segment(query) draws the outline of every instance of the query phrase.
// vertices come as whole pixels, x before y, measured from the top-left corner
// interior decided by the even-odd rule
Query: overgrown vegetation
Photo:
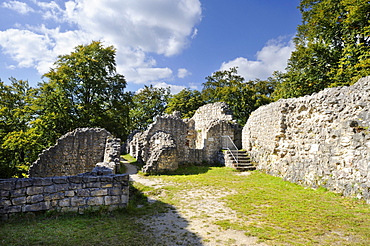
[[[328,191],[322,188],[316,190],[299,186],[265,174],[255,171],[247,176],[239,176],[234,169],[223,167],[204,167],[193,166],[180,168],[177,172],[170,175],[151,176],[145,178],[152,179],[162,179],[167,185],[160,188],[147,187],[136,183],[131,186],[130,193],[131,200],[128,209],[114,212],[101,211],[83,215],[67,215],[53,214],[34,217],[20,217],[0,224],[0,245],[96,245],[153,245],[154,240],[150,233],[146,233],[142,224],[137,221],[142,216],[154,216],[177,206],[187,206],[178,195],[180,191],[184,193],[191,190],[209,188],[213,190],[223,190],[234,191],[227,196],[223,198],[227,205],[238,213],[239,218],[238,222],[227,220],[218,220],[217,225],[224,229],[234,229],[244,231],[246,235],[258,237],[262,241],[270,245],[370,245],[370,206],[362,201],[342,196]],[[160,199],[156,203],[148,204],[147,195]]]

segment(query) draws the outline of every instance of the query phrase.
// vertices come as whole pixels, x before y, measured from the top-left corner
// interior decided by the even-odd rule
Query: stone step
[[[229,161],[236,170],[241,171],[251,171],[256,170],[256,168],[251,162],[251,160],[247,152],[246,151],[236,150],[228,150],[225,154],[225,158]],[[237,161],[233,158],[237,158],[238,161]]]

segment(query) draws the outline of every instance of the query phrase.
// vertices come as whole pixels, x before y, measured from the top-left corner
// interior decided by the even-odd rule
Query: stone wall
[[[172,115],[159,116],[154,123],[150,125],[145,132],[137,132],[130,137],[127,144],[127,149],[129,153],[140,161],[147,163],[143,170],[145,172],[159,172],[169,170],[175,170],[181,165],[188,163],[201,163],[205,162],[212,163],[219,161],[218,153],[222,148],[226,146],[227,139],[222,136],[227,136],[234,140],[238,147],[236,148],[241,148],[241,127],[232,120],[232,115],[231,111],[226,103],[214,103],[200,107],[192,118],[183,120],[177,112]],[[156,136],[154,142],[159,143],[153,145],[153,136]],[[155,135],[158,133],[164,133],[161,135]]]
[[[250,152],[253,160],[258,163],[258,168],[272,175],[282,177],[286,180],[311,187],[323,186],[333,191],[349,196],[354,196],[370,201],[370,83],[370,76],[362,79],[352,86],[326,89],[316,94],[299,98],[282,100],[262,107],[253,112],[243,130],[243,148]]]
[[[110,210],[118,208],[126,207],[129,199],[129,175],[113,175],[110,169],[96,168],[93,172],[72,176],[37,178],[10,179],[0,180],[0,218],[6,219],[13,214],[19,213],[34,212],[53,210],[61,212],[74,212],[83,213],[86,209],[91,210],[100,209],[103,205]]]
[[[98,128],[79,128],[71,132],[66,134],[59,139],[55,145],[43,151],[39,156],[38,160],[31,166],[29,171],[30,177],[70,176],[91,171],[97,163],[115,170],[116,165],[119,165],[120,145],[120,140],[114,138],[109,132],[104,129]]]

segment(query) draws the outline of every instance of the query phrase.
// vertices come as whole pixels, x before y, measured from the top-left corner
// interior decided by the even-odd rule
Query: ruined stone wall
[[[120,139],[114,139],[110,133],[104,129],[96,128],[78,128],[72,132],[68,133],[60,138],[55,145],[45,150],[40,154],[38,159],[31,167],[29,172],[31,177],[69,176],[87,172],[92,170],[98,162],[99,163],[105,162],[114,170],[114,165],[119,165],[120,143]]]
[[[149,158],[146,164],[143,168],[143,172],[148,173],[159,173],[167,171],[173,171],[177,169],[180,162],[177,147],[173,138],[170,134],[160,131],[151,137],[149,144]]]
[[[312,187],[322,186],[347,196],[354,196],[370,201],[370,77],[362,79],[353,86],[327,89],[316,94],[295,99],[286,99],[261,107],[253,112],[243,130],[243,148],[250,152],[252,159],[258,163],[258,168],[272,175],[282,177],[289,181]]]
[[[11,179],[0,180],[0,219],[6,219],[13,214],[19,213],[36,212],[49,210],[53,210],[61,212],[74,212],[83,213],[86,209],[93,210],[101,208],[101,206],[105,206],[110,210],[127,206],[129,197],[129,175],[105,175],[105,172],[96,171],[75,176],[71,176],[39,178],[33,178]]]
[[[136,133],[129,137],[127,148],[129,153],[140,161],[147,163],[143,170],[145,172],[159,172],[159,170],[174,170],[180,165],[191,163],[199,164],[205,162],[213,163],[219,160],[217,153],[225,146],[225,140],[222,136],[228,136],[237,143],[237,148],[241,148],[241,127],[236,123],[232,121],[232,115],[231,111],[226,103],[213,103],[199,108],[196,112],[193,118],[184,120],[176,112],[172,115],[159,116],[154,123],[150,125],[146,131],[141,133]],[[155,137],[158,144],[153,145],[152,137],[158,133],[164,133],[169,135],[163,135],[164,141],[159,138]],[[169,147],[166,139],[171,138],[174,146]]]

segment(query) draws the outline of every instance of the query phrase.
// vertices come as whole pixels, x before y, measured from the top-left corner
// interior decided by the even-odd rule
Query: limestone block
[[[73,207],[77,207],[86,205],[86,198],[80,197],[72,197],[71,200],[71,206]]]
[[[51,178],[34,178],[33,181],[33,185],[36,186],[49,186],[53,184],[53,179]]]
[[[90,195],[90,190],[86,189],[78,189],[80,190],[76,190],[76,196],[81,197],[89,197]]]
[[[56,193],[57,191],[56,187],[54,186],[56,185],[49,185],[51,186],[46,186],[42,189],[44,189],[43,193]]]
[[[117,187],[115,187],[110,189],[109,190],[109,195],[114,196],[122,194],[122,189]]]
[[[32,204],[44,201],[44,196],[41,194],[38,195],[28,196],[27,199],[26,198],[28,204]]]
[[[104,198],[102,197],[92,197],[87,200],[87,205],[92,206],[99,206],[104,204]]]
[[[11,200],[12,205],[19,205],[26,204],[27,200],[26,197],[17,197],[19,198],[15,198]]]
[[[18,179],[16,182],[15,188],[19,189],[20,188],[25,188],[31,186],[32,186],[33,181],[34,180],[30,179],[20,178],[22,179]]]
[[[61,200],[60,199],[59,204],[58,202],[59,207],[70,207],[71,201],[71,199],[70,198],[66,198]]]
[[[0,190],[7,190],[9,191],[14,189],[15,187],[15,181],[16,183],[15,179],[9,179],[7,180],[1,180],[0,185]]]
[[[69,182],[74,183],[82,183],[83,179],[83,177],[81,176],[72,176],[68,177]]]
[[[12,205],[12,204],[11,200],[0,198],[0,208],[3,207],[7,207]],[[20,198],[16,198],[14,199],[18,199]]]
[[[22,206],[10,206],[12,207],[8,207],[6,210],[6,212],[10,214],[13,213],[18,213],[22,212]]]
[[[41,211],[49,209],[50,206],[48,205],[51,203],[45,202],[39,202],[41,203],[37,203],[23,206],[22,211],[23,212],[34,212]]]
[[[71,191],[65,191],[65,197],[71,197],[75,196],[75,191],[73,190],[69,190]]]
[[[119,196],[106,196],[105,195],[104,200],[105,205],[110,205],[119,204],[121,201],[121,197]]]
[[[26,195],[26,190],[28,189],[24,188],[22,188],[20,189],[12,190],[10,193],[10,194],[12,198],[15,197],[21,197]]]
[[[104,196],[108,195],[108,189],[93,189],[95,190],[91,190],[91,196]]]
[[[68,177],[62,176],[58,177],[53,177],[53,179],[52,179],[54,184],[66,184],[68,181]]]

